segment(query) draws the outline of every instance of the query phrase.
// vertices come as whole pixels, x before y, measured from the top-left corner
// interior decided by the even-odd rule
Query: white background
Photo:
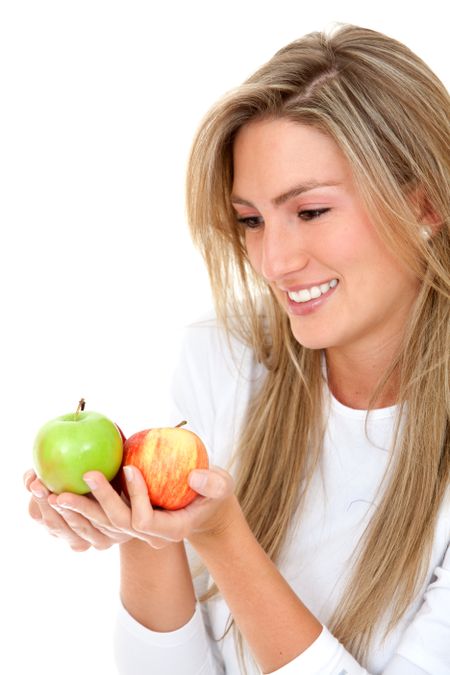
[[[449,86],[448,27],[440,0],[413,3],[329,1],[316,2],[244,0],[167,2],[163,3],[105,0],[0,0],[0,256],[1,340],[0,361],[2,444],[1,612],[3,621],[0,671],[9,674],[114,673],[111,636],[118,586],[117,551],[76,554],[29,519],[21,475],[31,465],[31,449],[36,430],[48,419],[73,410],[82,395],[90,408],[112,417],[128,435],[163,421],[169,376],[182,327],[211,306],[207,275],[189,240],[184,213],[184,171],[190,143],[201,117],[220,95],[242,81],[283,45],[309,31],[327,28],[334,22],[349,22],[380,30],[406,43],[423,58]]]

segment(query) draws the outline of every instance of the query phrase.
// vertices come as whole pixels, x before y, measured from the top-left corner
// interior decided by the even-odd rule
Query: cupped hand
[[[157,549],[202,533],[213,533],[229,526],[231,517],[230,502],[235,499],[233,493],[233,481],[230,475],[222,469],[214,467],[207,470],[193,470],[189,477],[189,484],[199,495],[187,507],[174,511],[153,508],[149,499],[146,483],[140,471],[130,464],[126,472],[129,499],[128,503],[116,492],[102,473],[95,471],[87,472],[83,478],[92,490],[88,497],[65,492],[57,496],[49,494],[38,497],[37,492],[45,488],[36,478],[27,483],[34,496],[30,505],[30,515],[40,518],[35,506],[39,507],[42,520],[51,533],[66,539],[75,550],[83,550],[80,546],[92,545],[98,548],[126,541],[131,538],[139,538]]]
[[[29,504],[29,513],[32,518],[43,525],[51,535],[66,541],[74,551],[82,552],[92,547],[98,550],[104,550],[116,543],[123,543],[131,538],[129,534],[117,532],[114,528],[108,527],[107,519],[98,507],[95,520],[90,520],[84,514],[93,512],[92,506],[98,506],[90,495],[84,496],[68,493],[58,496],[50,492],[38,478],[33,470],[28,470],[24,476],[24,483],[27,490],[32,494]],[[78,510],[63,509],[57,501],[61,497],[75,500]]]
[[[236,502],[234,494],[234,482],[229,473],[218,467],[211,467],[207,469],[198,469],[191,472],[188,479],[189,485],[198,495],[189,505],[181,509],[173,510],[168,510],[153,508],[148,497],[146,484],[140,471],[135,466],[130,466],[127,470],[127,486],[130,497],[131,513],[133,531],[139,536],[148,540],[151,545],[160,548],[170,542],[178,542],[201,534],[214,533],[228,527],[232,518],[230,504]]]

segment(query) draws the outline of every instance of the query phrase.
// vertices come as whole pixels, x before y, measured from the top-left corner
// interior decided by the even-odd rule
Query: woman
[[[78,549],[121,544],[121,600],[117,637],[117,660],[120,673],[265,673],[442,675],[450,673],[450,612],[449,177],[449,97],[443,85],[407,47],[377,32],[345,25],[330,35],[313,33],[285,47],[244,84],[221,100],[204,120],[193,145],[188,174],[188,210],[193,236],[206,259],[216,300],[217,319],[190,326],[174,381],[174,423],[185,416],[206,442],[215,468],[190,473],[190,483],[200,496],[188,507],[176,512],[152,511],[142,476],[135,467],[125,467],[131,502],[126,504],[97,471],[85,475],[96,500],[71,494],[49,495],[32,473],[27,475],[32,514]],[[205,569],[194,589],[184,541]]]

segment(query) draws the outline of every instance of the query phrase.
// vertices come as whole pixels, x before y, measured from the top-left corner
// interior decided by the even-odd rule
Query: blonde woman
[[[30,511],[77,549],[121,544],[121,602],[116,638],[118,671],[127,675],[277,673],[312,675],[448,675],[450,671],[450,592],[449,191],[449,97],[443,85],[421,60],[396,40],[364,28],[344,25],[330,34],[313,33],[285,47],[240,87],[228,94],[206,116],[194,141],[188,173],[188,210],[193,237],[205,256],[216,300],[216,316],[189,326],[174,383],[174,423],[185,417],[208,445],[213,468],[192,473],[189,480],[200,496],[187,508],[176,512],[152,511],[141,474],[135,467],[126,467],[131,504],[122,500],[99,472],[85,475],[97,501],[74,495],[48,495],[32,473],[26,479],[33,494]],[[204,567],[194,585],[186,548]]]

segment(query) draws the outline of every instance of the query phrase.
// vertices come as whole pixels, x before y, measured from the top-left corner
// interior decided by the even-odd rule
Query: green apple
[[[117,473],[121,465],[123,450],[123,437],[116,424],[103,415],[93,411],[85,411],[83,398],[76,412],[63,415],[49,421],[38,431],[33,448],[34,467],[39,478],[50,491],[57,494],[68,491],[79,494],[87,494],[90,490],[82,477],[87,471],[96,470],[101,472],[111,481]]]

